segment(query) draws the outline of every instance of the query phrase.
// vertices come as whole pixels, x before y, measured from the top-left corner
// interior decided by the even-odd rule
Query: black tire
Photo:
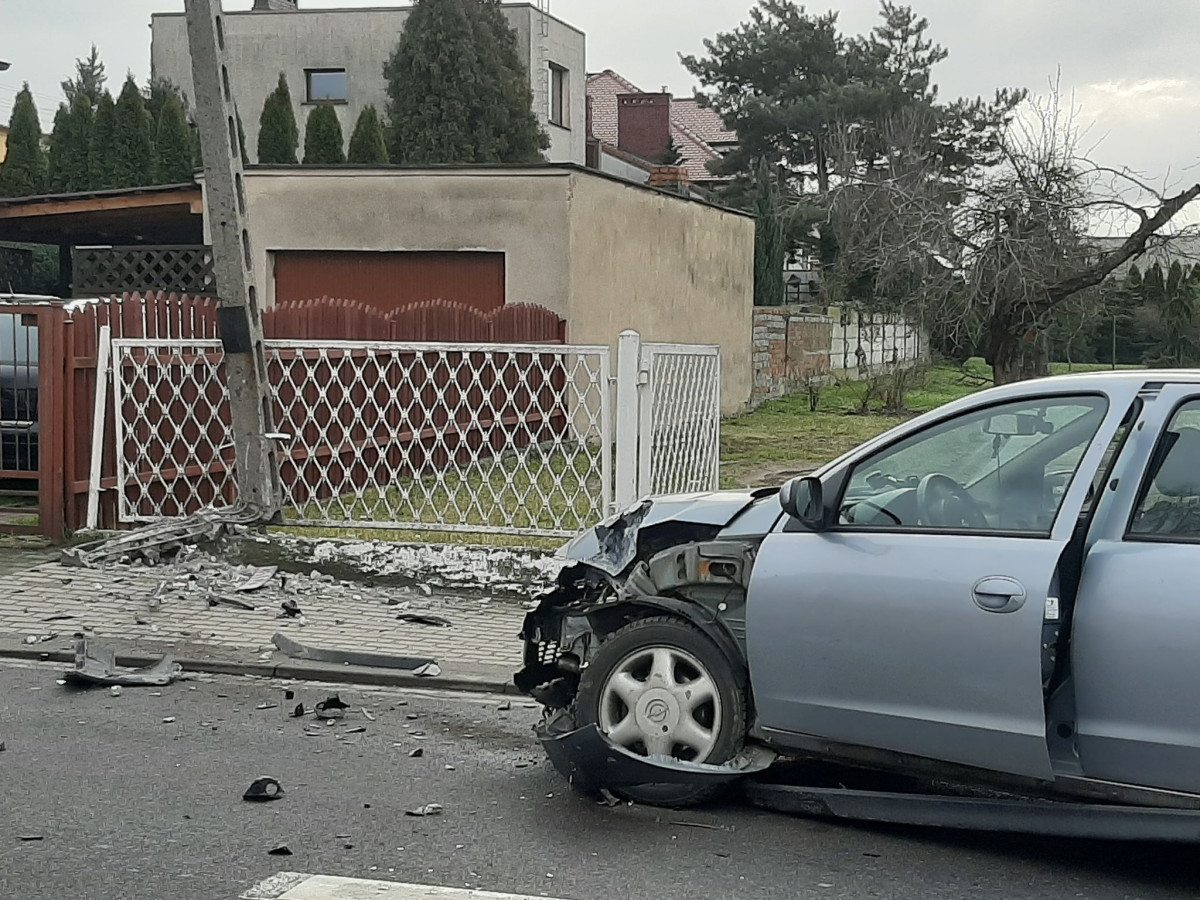
[[[715,745],[705,757],[693,761],[721,765],[736,756],[742,749],[746,735],[746,698],[744,676],[717,646],[697,628],[677,618],[662,616],[637,620],[612,633],[602,644],[582,675],[575,703],[575,720],[580,727],[599,722],[599,706],[603,688],[616,668],[629,654],[646,647],[663,646],[675,648],[690,654],[704,666],[716,684],[722,712]],[[616,794],[637,802],[656,806],[679,807],[693,805],[712,799],[722,792],[723,786],[667,784],[647,784],[613,790]]]

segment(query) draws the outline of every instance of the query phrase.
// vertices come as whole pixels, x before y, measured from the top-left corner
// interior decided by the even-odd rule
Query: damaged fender
[[[628,787],[649,784],[724,784],[765,771],[778,758],[775,752],[761,745],[750,745],[729,762],[719,765],[702,764],[677,760],[665,756],[647,757],[640,756],[612,743],[593,724],[562,734],[553,734],[543,727],[537,728],[537,735],[551,760],[559,771],[569,773],[572,783],[591,789]]]

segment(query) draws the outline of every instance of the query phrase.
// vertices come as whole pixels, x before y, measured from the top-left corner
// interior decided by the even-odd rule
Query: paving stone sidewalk
[[[61,656],[77,631],[99,640],[134,642],[144,651],[172,652],[179,657],[210,657],[243,662],[250,669],[288,660],[270,642],[277,631],[305,644],[325,648],[436,658],[444,674],[453,678],[468,673],[484,687],[501,689],[521,663],[521,645],[517,637],[524,612],[521,603],[508,599],[414,588],[374,587],[344,581],[327,584],[300,575],[290,596],[303,611],[303,620],[282,616],[278,591],[227,593],[257,605],[254,611],[209,604],[203,591],[178,590],[182,574],[178,567],[145,568],[122,566],[100,571],[71,567],[52,562],[4,575],[0,588],[0,655],[37,656],[41,650]],[[451,621],[450,628],[399,622],[398,614],[427,612]],[[430,678],[427,686],[438,687],[439,678]]]

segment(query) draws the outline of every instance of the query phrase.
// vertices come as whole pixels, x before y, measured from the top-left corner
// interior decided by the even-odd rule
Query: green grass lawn
[[[943,363],[912,374],[912,385],[906,394],[904,416],[879,413],[880,402],[870,403],[872,413],[859,414],[868,388],[867,382],[845,382],[822,388],[817,412],[811,411],[808,395],[796,395],[769,402],[751,413],[725,423],[722,429],[721,486],[729,488],[778,484],[794,473],[815,468],[911,417],[990,386],[992,371],[981,359],[971,359],[963,367]],[[1052,374],[1109,369],[1107,365],[1052,364]]]

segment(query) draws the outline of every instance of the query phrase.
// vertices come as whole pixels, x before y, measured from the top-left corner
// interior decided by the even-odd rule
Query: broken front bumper
[[[765,747],[752,745],[724,765],[710,765],[681,761],[665,757],[642,757],[612,743],[593,724],[565,733],[555,735],[542,726],[537,729],[537,735],[556,769],[568,777],[572,783],[589,789],[616,788],[650,784],[724,784],[765,771],[777,759],[777,753]]]

